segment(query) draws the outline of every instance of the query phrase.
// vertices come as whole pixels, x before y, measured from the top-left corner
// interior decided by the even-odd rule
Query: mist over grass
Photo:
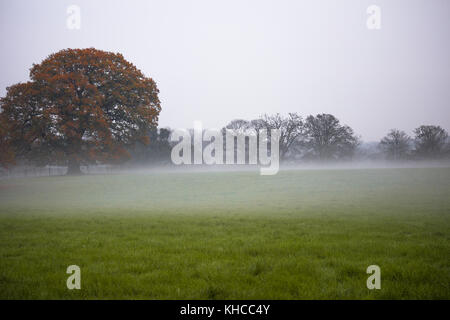
[[[70,299],[74,298],[225,299],[312,299],[319,298],[342,299],[377,299],[450,298],[450,168],[422,168],[332,169],[324,170],[303,170],[283,169],[275,176],[260,176],[258,171],[177,171],[147,170],[109,175],[93,175],[74,177],[49,177],[0,180],[0,298],[47,298]],[[80,265],[82,274],[82,291],[68,291],[65,285],[67,265]],[[373,264],[380,265],[382,274],[382,290],[371,291],[366,288],[366,267]]]
[[[325,164],[313,163],[303,166],[285,166],[274,176],[260,176],[258,166],[203,166],[159,167],[117,171],[113,174],[95,174],[79,176],[61,176],[9,179],[0,182],[0,208],[23,209],[29,210],[62,209],[66,212],[73,211],[78,214],[82,214],[83,210],[100,209],[117,209],[125,214],[128,212],[145,211],[149,213],[165,210],[179,213],[185,211],[226,211],[230,209],[240,209],[257,212],[276,209],[283,207],[288,210],[315,207],[329,208],[336,205],[372,204],[380,211],[384,201],[393,197],[399,201],[403,199],[413,206],[421,206],[421,199],[425,196],[435,196],[438,200],[445,197],[449,190],[449,181],[445,179],[450,168],[441,163],[433,163],[434,167],[408,167],[408,163],[386,163],[384,168],[378,161],[375,166],[370,163],[350,164],[346,163]],[[414,188],[409,188],[412,180]]]

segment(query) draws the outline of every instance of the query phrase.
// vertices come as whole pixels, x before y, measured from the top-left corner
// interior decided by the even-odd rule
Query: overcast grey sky
[[[0,55],[0,96],[4,95],[7,86],[28,79],[29,68],[50,54],[65,48],[84,48],[89,47],[121,53],[158,84],[162,106],[159,126],[192,127],[194,120],[202,120],[205,127],[221,127],[234,118],[253,119],[264,113],[280,113],[297,112],[303,116],[320,113],[331,113],[353,128],[366,141],[378,140],[391,128],[403,129],[409,133],[420,124],[438,124],[450,130],[450,1],[446,0],[321,0],[295,1],[201,0],[167,1],[56,0],[50,1],[0,0],[0,33],[2,44]],[[367,7],[373,3],[381,8],[381,30],[369,30],[366,25]],[[81,27],[78,31],[66,28],[67,7],[73,4],[81,8]]]

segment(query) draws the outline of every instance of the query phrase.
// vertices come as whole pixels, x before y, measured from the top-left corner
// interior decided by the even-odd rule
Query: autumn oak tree
[[[161,108],[156,83],[150,78],[145,77],[134,65],[124,59],[123,55],[91,49],[66,49],[51,55],[39,64],[33,65],[30,72],[31,81],[14,85],[8,88],[6,96],[0,100],[1,113],[0,117],[1,127],[8,129],[1,132],[0,147],[7,149],[9,155],[7,161],[11,162],[12,155],[42,165],[58,162],[68,163],[68,174],[79,174],[81,163],[110,162],[118,162],[129,157],[126,147],[138,141],[148,143],[147,131],[151,128],[157,126],[158,118]]]

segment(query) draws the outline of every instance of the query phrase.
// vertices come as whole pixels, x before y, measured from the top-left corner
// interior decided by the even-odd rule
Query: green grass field
[[[260,176],[257,172],[158,173],[36,178],[0,181],[0,299],[312,299],[450,299],[450,168],[413,169],[313,170],[282,171],[276,176]],[[381,267],[381,290],[368,290],[366,286],[366,268],[373,263]],[[66,285],[66,268],[73,263],[81,268],[81,290],[67,290]]]

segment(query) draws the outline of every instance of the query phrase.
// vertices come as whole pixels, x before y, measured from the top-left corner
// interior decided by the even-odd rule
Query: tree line
[[[449,156],[450,151],[449,144],[449,140],[447,131],[439,126],[429,125],[422,125],[414,130],[414,137],[412,138],[403,131],[397,129],[393,129],[379,142],[379,147],[385,155],[387,159],[394,160],[421,159],[441,159]]]
[[[383,159],[395,161],[406,160],[438,160],[450,157],[450,143],[447,131],[439,126],[431,125],[422,125],[414,130],[414,137],[410,137],[403,131],[396,129],[392,129],[377,143],[367,150],[363,141],[355,134],[353,129],[347,125],[341,123],[334,115],[324,114],[310,115],[303,119],[298,113],[290,113],[285,116],[278,114],[270,115],[266,114],[254,120],[234,119],[222,128],[223,140],[227,140],[226,129],[234,135],[235,158],[237,154],[237,136],[256,135],[258,140],[260,130],[280,129],[279,151],[281,161],[295,162],[310,161],[342,161],[368,159],[378,160]],[[170,139],[171,129],[167,128],[151,129],[149,145],[140,144],[130,151],[132,155],[132,162],[141,164],[152,163],[170,163],[170,153],[174,143]],[[248,152],[248,138],[245,142],[245,152]],[[204,147],[209,143],[204,142]]]
[[[147,77],[120,54],[90,49],[66,49],[50,55],[39,64],[34,64],[30,70],[30,81],[13,85],[7,88],[6,96],[0,99],[0,167],[10,167],[16,165],[51,166],[68,166],[68,174],[80,174],[80,166],[103,164],[121,164],[126,162],[133,164],[170,163],[170,154],[173,144],[170,140],[171,128],[158,128],[158,120],[161,109],[158,89],[153,79]],[[281,161],[314,161],[347,160],[362,156],[361,147],[363,143],[350,126],[341,123],[336,117],[330,114],[311,115],[304,118],[296,113],[265,115],[253,120],[236,119],[229,122],[223,129],[224,136],[227,129],[236,134],[245,134],[251,131],[258,137],[261,130],[279,129],[280,133],[279,148]],[[440,159],[449,156],[448,132],[439,126],[423,125],[414,130],[414,138],[402,131],[393,128],[380,142],[376,152],[391,160],[417,159]]]

